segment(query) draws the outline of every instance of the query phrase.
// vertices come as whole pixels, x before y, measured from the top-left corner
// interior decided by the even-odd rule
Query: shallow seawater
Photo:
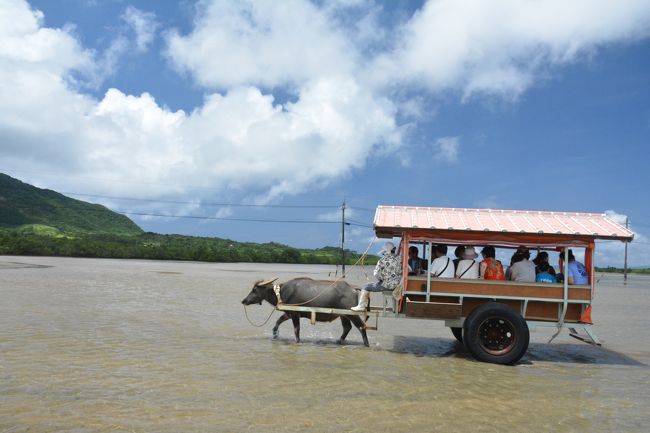
[[[301,344],[294,343],[290,321],[281,326],[279,340],[271,340],[271,329],[278,313],[263,327],[253,327],[246,319],[241,302],[256,279],[278,276],[283,280],[296,276],[334,278],[334,266],[223,264],[2,256],[0,260],[0,432],[83,432],[114,431],[137,432],[283,432],[517,431],[634,432],[647,431],[650,420],[650,338],[650,278],[633,275],[624,287],[619,276],[603,276],[598,287],[594,309],[595,331],[604,342],[604,348],[593,347],[562,334],[549,345],[550,329],[533,333],[529,352],[516,367],[499,366],[474,362],[439,321],[380,319],[378,331],[369,331],[370,349],[363,346],[357,329],[352,330],[344,347],[335,343],[341,332],[340,321],[312,326],[303,318]],[[273,309],[266,305],[248,307],[250,321],[264,323]],[[348,279],[361,284],[364,274],[354,269]]]

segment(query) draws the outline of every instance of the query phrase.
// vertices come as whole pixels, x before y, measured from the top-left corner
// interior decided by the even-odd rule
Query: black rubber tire
[[[463,329],[460,327],[450,327],[450,329],[455,338],[461,343],[463,343],[463,338],[462,333]]]
[[[496,302],[488,302],[474,309],[464,322],[463,333],[464,344],[469,353],[477,360],[490,363],[512,365],[519,361],[528,349],[530,335],[527,324],[523,317],[507,305]]]

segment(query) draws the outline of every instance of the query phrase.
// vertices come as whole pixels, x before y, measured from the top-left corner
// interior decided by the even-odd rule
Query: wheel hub
[[[479,327],[478,337],[481,348],[492,355],[502,355],[509,352],[513,349],[516,338],[515,328],[511,322],[503,318],[496,317],[492,317],[483,321]]]

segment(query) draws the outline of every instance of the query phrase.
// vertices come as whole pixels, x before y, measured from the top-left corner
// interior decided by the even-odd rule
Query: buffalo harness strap
[[[282,304],[283,302],[280,295],[280,291],[281,287],[280,284],[274,282],[273,289],[276,296],[278,305]]]

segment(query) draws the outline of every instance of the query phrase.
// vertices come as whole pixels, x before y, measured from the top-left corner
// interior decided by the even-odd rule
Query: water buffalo
[[[280,284],[280,296],[283,303],[288,304],[300,304],[305,306],[344,309],[349,309],[358,304],[358,291],[344,281],[338,281],[334,283],[330,281],[314,280],[310,278],[296,278]],[[322,322],[331,322],[340,316],[343,328],[343,333],[337,342],[343,344],[351,328],[351,322],[359,329],[365,346],[369,346],[364,323],[358,315],[354,314],[338,316],[334,314],[316,313],[316,320]],[[275,280],[262,280],[255,283],[251,291],[243,300],[241,304],[248,305],[257,303],[261,305],[263,299],[275,306],[279,303],[273,288]],[[279,325],[290,318],[293,323],[296,342],[300,342],[300,317],[311,317],[309,312],[286,311],[277,321],[273,329],[273,338],[277,338]]]

